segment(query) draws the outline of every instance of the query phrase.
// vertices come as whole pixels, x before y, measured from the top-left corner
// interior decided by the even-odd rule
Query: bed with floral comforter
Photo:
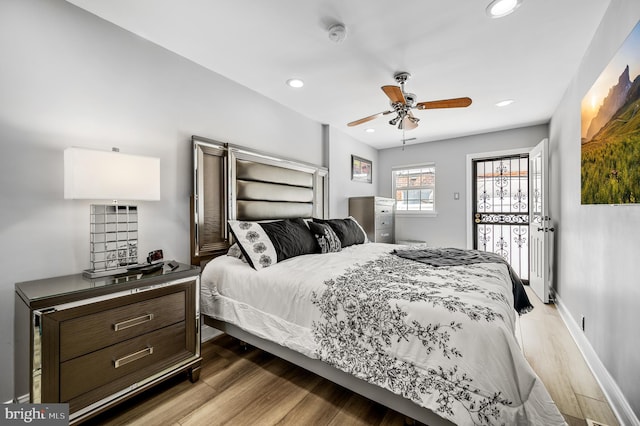
[[[513,283],[507,266],[503,263],[481,262],[463,265],[436,266],[397,256],[393,252],[399,246],[373,243],[349,246],[336,253],[298,256],[257,271],[241,260],[230,256],[222,256],[209,263],[202,273],[202,309],[204,314],[239,327],[255,335],[324,362],[338,369],[404,397],[459,425],[561,425],[564,420],[541,382],[525,359],[515,337],[515,319]]]

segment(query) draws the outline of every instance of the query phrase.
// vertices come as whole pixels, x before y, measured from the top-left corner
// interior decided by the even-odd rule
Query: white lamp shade
[[[160,200],[160,159],[156,158],[124,154],[113,151],[102,151],[71,147],[64,150],[64,199],[120,200]]]

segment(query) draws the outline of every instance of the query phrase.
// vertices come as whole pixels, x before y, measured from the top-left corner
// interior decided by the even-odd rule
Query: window
[[[435,164],[425,164],[425,165],[397,168],[393,169],[393,191],[395,195],[397,212],[424,212],[435,213]]]

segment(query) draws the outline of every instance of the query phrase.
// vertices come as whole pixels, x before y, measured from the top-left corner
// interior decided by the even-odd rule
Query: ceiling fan
[[[381,87],[385,94],[389,97],[392,109],[353,121],[347,124],[350,127],[365,123],[374,119],[380,116],[396,113],[395,117],[388,122],[393,126],[397,125],[398,129],[405,130],[411,130],[417,127],[420,119],[414,116],[411,110],[414,109],[421,110],[430,109],[468,107],[472,102],[471,98],[466,97],[422,102],[416,102],[416,95],[411,93],[406,93],[404,87],[405,82],[412,76],[407,72],[398,72],[394,74],[394,78],[400,86],[385,85]]]

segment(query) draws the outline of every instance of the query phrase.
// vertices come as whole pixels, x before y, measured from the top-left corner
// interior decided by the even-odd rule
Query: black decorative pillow
[[[330,226],[338,237],[341,243],[342,248],[357,244],[362,244],[368,242],[368,239],[365,232],[359,224],[353,217],[350,216],[344,219],[329,219],[327,220],[314,218],[313,221],[317,223],[324,223]]]
[[[302,219],[286,219],[286,220],[262,223],[246,221],[229,220],[229,226],[238,244],[248,263],[257,270],[270,266],[280,261],[293,257],[305,254],[318,253],[317,242]]]
[[[308,224],[312,234],[314,234],[320,248],[321,253],[339,252],[342,248],[340,240],[329,224],[308,222]]]
[[[302,218],[295,219],[287,219],[282,221],[278,221],[263,223],[261,225],[271,240],[275,248],[278,255],[278,262],[293,257],[306,254],[318,253],[318,249],[317,242]]]

